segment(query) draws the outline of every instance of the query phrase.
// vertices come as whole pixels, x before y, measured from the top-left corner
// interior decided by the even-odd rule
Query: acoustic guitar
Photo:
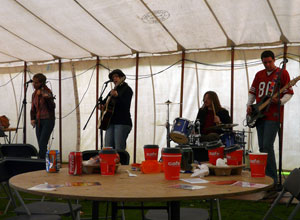
[[[99,119],[98,128],[103,129],[101,130],[106,130],[108,127],[110,123],[110,121],[114,111],[116,100],[113,96],[110,95],[107,99],[106,102],[104,106],[104,110],[102,112],[101,110],[101,115]],[[121,77],[119,82],[115,84],[114,89],[115,90],[125,81],[126,77],[124,76],[125,77]]]
[[[252,110],[251,114],[247,114],[246,117],[246,122],[248,127],[253,128],[255,127],[258,120],[263,118],[265,116],[263,113],[264,109],[267,107],[271,100],[271,99],[276,97],[277,96],[277,92],[271,97],[265,96],[259,103],[252,105],[251,106]],[[300,76],[299,76],[294,79],[290,81],[290,82],[280,89],[280,94],[285,90],[293,86],[300,80]]]

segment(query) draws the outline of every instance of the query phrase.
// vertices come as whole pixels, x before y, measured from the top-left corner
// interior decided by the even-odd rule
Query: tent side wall
[[[143,149],[144,144],[158,144],[161,148],[166,146],[166,129],[164,125],[167,119],[167,105],[161,104],[169,100],[175,103],[180,103],[181,63],[181,54],[159,56],[141,57],[139,61],[138,90],[137,135],[136,143],[137,149],[137,162],[144,160]],[[62,64],[62,148],[63,161],[67,161],[67,157],[70,151],[75,151],[79,141],[79,147],[81,151],[96,148],[96,118],[94,113],[85,130],[82,130],[96,103],[96,60],[66,62]],[[231,103],[230,91],[231,73],[231,50],[213,51],[190,53],[185,54],[183,98],[182,107],[183,111],[182,117],[194,122],[198,109],[202,104],[203,94],[209,90],[216,91],[223,106],[230,111]],[[241,50],[235,50],[233,113],[234,123],[240,124],[233,129],[249,131],[244,125],[249,82],[250,86],[256,72],[264,67],[259,58],[262,50]],[[23,96],[22,88],[23,84],[23,66],[18,67],[6,67],[0,68],[0,91],[2,102],[0,114],[9,116],[12,128],[16,126],[19,111],[21,107]],[[298,135],[300,123],[297,114],[299,107],[298,87],[294,87],[295,95],[286,106],[285,110],[283,164],[283,169],[291,169],[299,165],[297,158],[300,156]],[[117,68],[122,69],[127,77],[126,81],[135,92],[136,58],[125,58],[120,59],[100,60],[99,80],[100,90],[103,82],[107,80],[108,71]],[[27,79],[32,78],[33,74],[40,72],[44,73],[48,79],[48,85],[53,91],[56,96],[56,102],[58,106],[58,63],[52,63],[41,65],[29,65]],[[299,47],[290,47],[288,51],[289,60],[287,68],[292,79],[299,74]],[[31,96],[33,89],[30,84],[27,94],[27,142],[37,147],[35,132],[29,123],[30,115]],[[251,129],[251,133],[247,133],[247,149],[258,152],[257,139],[255,129]],[[58,118],[50,143],[51,149],[59,149]],[[180,104],[172,104],[170,108],[170,123],[179,116]],[[132,130],[128,139],[127,148],[133,160],[134,135]],[[23,138],[22,130],[19,131],[13,142],[22,143]],[[135,93],[131,105],[132,118],[134,123],[135,97]],[[283,48],[272,49],[278,57],[283,54]],[[278,157],[278,139],[275,143],[276,156]],[[278,67],[282,61],[280,57],[275,63]],[[76,84],[74,84],[74,72],[76,76]],[[56,118],[60,114],[56,108]],[[171,146],[178,145],[172,141]],[[75,111],[78,103],[79,111]],[[104,95],[111,89],[107,88]],[[21,119],[20,127],[24,126]],[[77,83],[77,89],[73,88]]]

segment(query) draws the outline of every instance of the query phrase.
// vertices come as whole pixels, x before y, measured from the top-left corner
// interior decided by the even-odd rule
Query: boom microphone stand
[[[90,120],[90,119],[98,105],[101,104],[103,104],[103,97],[102,99],[103,94],[107,87],[107,84],[112,81],[109,81],[111,80],[107,81],[103,84],[102,89],[100,96],[91,113],[83,129],[84,131],[86,127]],[[103,129],[100,128],[100,146],[102,150],[103,147]]]

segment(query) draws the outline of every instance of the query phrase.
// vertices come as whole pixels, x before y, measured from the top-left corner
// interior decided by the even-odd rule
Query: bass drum
[[[206,146],[204,142],[203,144],[197,145],[184,145],[182,146],[187,146],[191,148],[192,148],[193,152],[194,162],[197,161],[196,163],[203,162],[208,162],[209,160],[208,154],[208,150],[204,147]]]
[[[175,142],[179,144],[187,144],[189,141],[189,136],[191,132],[191,127],[192,123],[188,120],[183,118],[176,118],[173,123],[172,129],[170,133],[170,138]]]

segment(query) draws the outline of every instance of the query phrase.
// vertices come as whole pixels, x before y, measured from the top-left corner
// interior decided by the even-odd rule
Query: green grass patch
[[[251,201],[222,199],[221,198],[220,203],[222,218],[224,220],[257,220],[261,220],[269,208],[271,204],[263,201]],[[280,204],[276,206],[276,207],[272,215],[269,219],[286,219],[292,211],[295,206],[294,204],[287,208],[285,204]],[[181,207],[198,208],[203,208],[209,210],[210,206],[210,202],[206,200],[189,200],[181,202]],[[92,210],[92,202],[85,200],[80,200],[79,202],[82,206],[82,213],[81,218],[91,218]],[[0,219],[5,219],[12,216],[15,216],[11,205],[8,212],[6,215],[2,215],[4,210],[8,201],[8,200],[4,198],[0,198]],[[141,214],[141,210],[125,210],[125,215],[127,220],[138,220],[142,219]],[[22,197],[26,198],[25,202],[28,203],[32,202],[32,198],[34,200],[41,198],[40,196],[30,195],[32,194],[21,193]],[[106,210],[107,202],[100,202],[99,207],[99,216],[105,216]],[[159,203],[150,203],[148,202],[143,205],[147,206],[156,205],[154,206],[167,205],[163,202]],[[218,219],[217,216],[216,202],[213,202],[214,207],[213,214],[213,219]],[[140,206],[140,202],[129,202],[124,205]],[[53,199],[47,196],[47,200],[65,202],[65,200],[59,199]],[[299,212],[294,219],[300,219],[300,212]],[[4,197],[3,191],[1,189],[0,193],[0,197]],[[63,219],[71,219],[71,217],[63,217]],[[109,217],[110,215],[110,210],[111,210],[109,205]],[[121,211],[119,210],[118,214],[121,215]],[[74,203],[77,202],[73,200]]]

